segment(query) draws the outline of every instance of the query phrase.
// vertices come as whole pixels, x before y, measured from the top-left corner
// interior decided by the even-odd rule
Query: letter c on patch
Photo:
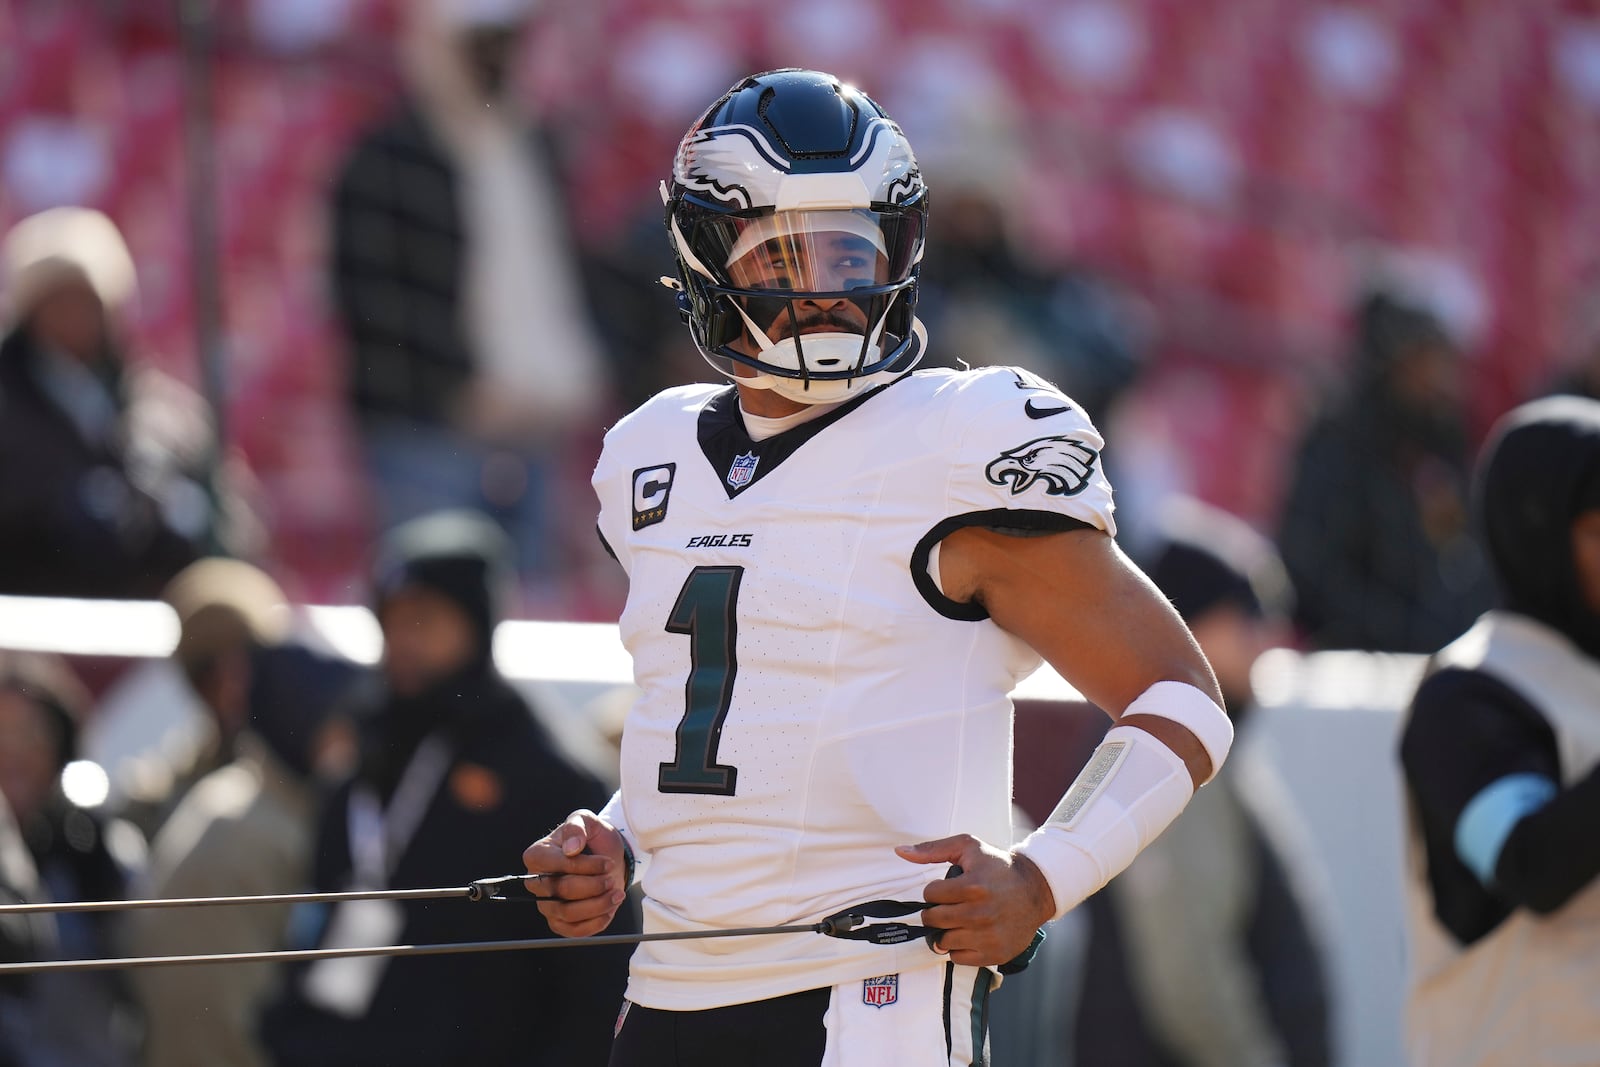
[[[637,469],[633,475],[632,526],[635,531],[661,521],[665,518],[668,500],[675,472],[675,462],[662,465]]]

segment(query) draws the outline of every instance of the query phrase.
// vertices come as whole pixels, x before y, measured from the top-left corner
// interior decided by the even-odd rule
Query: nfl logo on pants
[[[896,1002],[898,994],[898,973],[863,980],[863,1000],[865,1004],[875,1007],[884,1007]]]

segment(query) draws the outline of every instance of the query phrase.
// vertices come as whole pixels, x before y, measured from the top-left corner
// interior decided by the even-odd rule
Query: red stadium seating
[[[1573,288],[1600,229],[1600,119],[1553,72],[1565,18],[1593,13],[1560,0],[1464,4],[1435,0],[1376,0],[1337,6],[1360,23],[1342,41],[1388,41],[1388,78],[1333,89],[1310,65],[1314,20],[1331,10],[1286,0],[1144,0],[1108,6],[882,1],[870,70],[846,73],[883,96],[916,57],[963,51],[1005,80],[1025,112],[1031,190],[1049,206],[1028,224],[1044,255],[1098,263],[1150,297],[1160,313],[1198,292],[1236,322],[1226,333],[1247,343],[1227,355],[1167,331],[1171,358],[1212,379],[1232,418],[1182,423],[1199,468],[1238,472],[1242,460],[1262,476],[1244,490],[1221,473],[1198,487],[1257,521],[1270,520],[1275,470],[1295,425],[1259,413],[1262,402],[1299,413],[1291,397],[1338,371],[1349,248],[1368,239],[1414,243],[1455,258],[1490,297],[1475,364],[1481,422],[1548,378]],[[268,491],[282,571],[301,575],[308,597],[338,600],[350,590],[368,526],[339,400],[338,340],[329,326],[320,277],[322,203],[343,146],[394,90],[395,0],[352,2],[345,35],[301,55],[279,55],[249,36],[248,5],[225,5],[214,77],[215,160],[235,439]],[[194,381],[181,44],[166,4],[64,5],[43,0],[0,0],[0,154],[20,122],[41,115],[76,118],[109,138],[111,177],[98,200],[126,230],[142,271],[143,302],[133,327],[149,357]],[[713,38],[731,65],[784,61],[804,43],[785,39],[774,10],[758,4],[703,5],[672,0],[624,0],[608,5],[550,5],[528,54],[531,93],[562,136],[574,186],[582,186],[582,239],[601,244],[615,235],[605,221],[634,217],[647,204],[677,133],[692,117],[643,113],[617,61],[641,35],[685,25]],[[1201,204],[1139,181],[1126,155],[1129,133],[1157,111],[1203,122],[1238,165],[1225,192]],[[1128,65],[1091,76],[1061,59],[1062,25],[1086,11],[1130,45]],[[35,208],[0,188],[0,226]]]

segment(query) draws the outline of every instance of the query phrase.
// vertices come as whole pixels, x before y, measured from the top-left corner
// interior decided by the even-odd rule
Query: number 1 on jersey
[[[668,632],[689,635],[691,665],[686,684],[686,711],[676,730],[676,744],[673,762],[659,764],[658,789],[666,793],[691,793],[732,796],[735,792],[737,768],[716,763],[721,728],[730,706],[737,669],[735,608],[743,568],[738,566],[695,567],[683,585],[665,628]]]

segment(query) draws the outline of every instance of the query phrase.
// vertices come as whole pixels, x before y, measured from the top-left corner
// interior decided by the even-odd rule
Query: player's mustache
[[[836,310],[825,310],[797,318],[782,317],[783,326],[780,331],[780,340],[815,328],[832,329],[848,333],[860,333],[862,323]]]

